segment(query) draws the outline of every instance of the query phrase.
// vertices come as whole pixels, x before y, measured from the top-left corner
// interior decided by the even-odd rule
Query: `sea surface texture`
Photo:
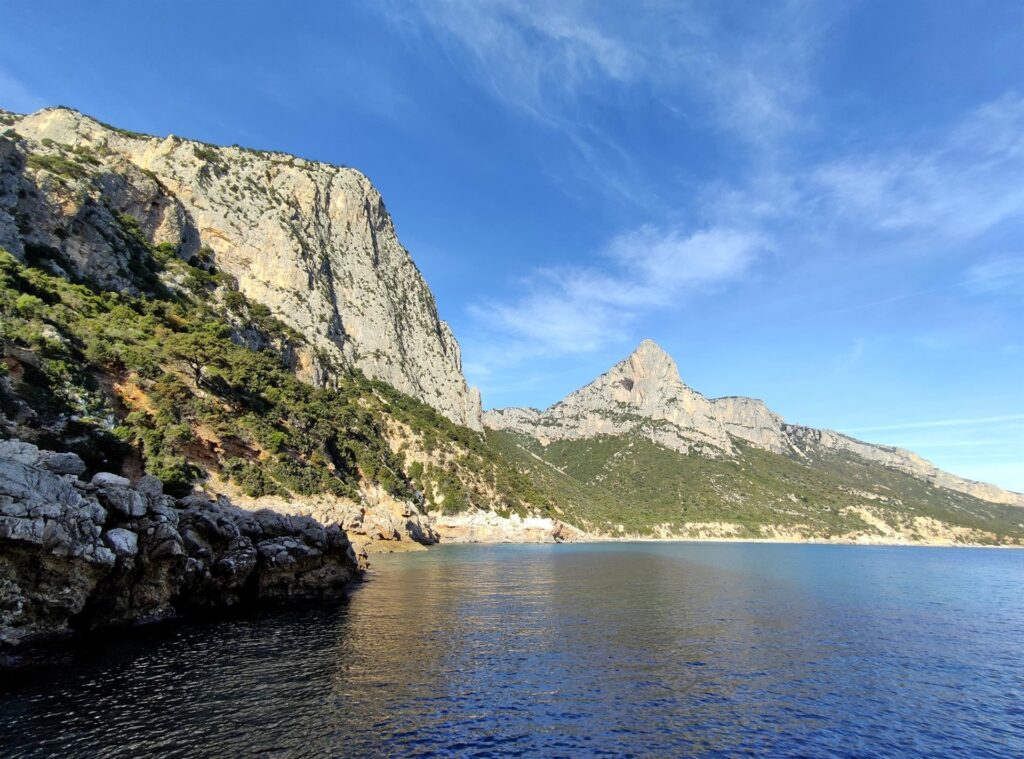
[[[120,632],[53,652],[60,663],[0,673],[0,753],[5,756],[373,756],[377,755],[722,756],[751,752],[780,756],[1024,756],[1024,552],[1008,550],[728,544],[635,543],[539,546],[452,546],[376,559],[375,571],[344,608],[278,612]]]

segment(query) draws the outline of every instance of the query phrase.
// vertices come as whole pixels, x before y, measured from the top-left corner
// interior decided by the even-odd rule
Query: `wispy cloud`
[[[1024,249],[1016,256],[1001,256],[972,265],[968,270],[962,285],[974,294],[983,295],[1006,290],[1024,287]]]
[[[570,164],[575,170],[598,179],[594,186],[636,204],[650,203],[650,187],[640,179],[632,156],[608,124],[609,115],[653,104],[677,119],[680,126],[715,134],[720,130],[759,149],[793,130],[807,127],[799,107],[811,95],[815,55],[833,9],[805,0],[793,0],[768,7],[752,4],[736,8],[695,2],[591,3],[574,0],[554,4],[541,0],[440,0],[428,3],[388,2],[380,6],[394,26],[440,43],[462,74],[507,108],[520,112],[564,135],[577,160]]]
[[[754,233],[726,228],[714,228],[691,233],[675,228],[664,229],[646,226],[621,234],[610,241],[589,266],[539,270],[526,282],[523,296],[506,302],[495,301],[475,304],[470,312],[487,331],[496,335],[502,347],[491,359],[518,360],[525,354],[536,355],[578,353],[595,350],[624,335],[638,317],[658,309],[669,308],[691,292],[714,287],[740,276],[769,245],[766,239]]]
[[[867,344],[864,338],[857,338],[849,348],[836,355],[832,363],[833,372],[837,374],[844,374],[859,365],[863,361],[866,351]]]
[[[939,234],[953,238],[972,238],[1024,210],[1024,95],[1009,93],[977,108],[942,136],[932,149],[919,151],[904,150],[848,156],[818,166],[811,174],[814,186],[835,213],[857,224],[885,232]]]
[[[904,422],[892,424],[851,428],[845,428],[844,431],[851,433],[899,430],[921,429],[947,427],[972,426],[1003,423],[1024,420],[1024,413],[982,417],[933,420],[914,422]]]

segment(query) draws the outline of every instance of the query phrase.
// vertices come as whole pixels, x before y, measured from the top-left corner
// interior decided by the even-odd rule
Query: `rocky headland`
[[[221,609],[255,604],[337,599],[360,574],[357,558],[345,533],[337,525],[325,526],[310,517],[285,515],[269,510],[245,511],[225,501],[196,496],[177,499],[164,494],[160,480],[146,475],[133,482],[113,473],[97,473],[87,481],[80,478],[86,467],[75,454],[44,451],[21,441],[0,441],[0,644],[11,645],[51,636],[121,624],[151,622],[202,609]]]
[[[299,375],[315,384],[330,385],[342,369],[355,368],[433,406],[456,423],[480,430],[480,396],[464,380],[459,346],[447,324],[438,316],[435,298],[398,237],[381,195],[361,171],[278,153],[212,145],[175,136],[157,137],[118,130],[68,108],[48,108],[27,116],[0,113],[0,136],[6,123],[11,127],[0,141],[0,245],[20,259],[48,251],[72,277],[86,277],[104,289],[134,291],[131,258],[117,242],[125,213],[136,221],[139,232],[154,244],[171,244],[182,259],[203,258],[234,280],[240,293],[265,307],[305,339],[292,349],[290,359]]]

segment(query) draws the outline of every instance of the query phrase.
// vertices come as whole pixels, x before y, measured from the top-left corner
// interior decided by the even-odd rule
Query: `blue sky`
[[[91,3],[37,1],[7,4],[0,30],[0,107],[22,111],[63,103],[125,128],[279,150],[360,168],[381,188],[401,238],[426,276],[463,347],[467,377],[483,391],[485,406],[548,405],[603,371],[648,336],[677,358],[685,382],[708,395],[760,396],[790,421],[844,430],[863,439],[906,446],[954,472],[1024,491],[1024,2],[1007,2],[549,2]]]

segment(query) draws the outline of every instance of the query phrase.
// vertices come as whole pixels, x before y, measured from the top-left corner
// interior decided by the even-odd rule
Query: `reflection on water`
[[[1024,755],[1024,552],[768,545],[647,543],[576,546],[451,547],[378,559],[376,572],[344,608],[284,612],[146,631],[124,641],[76,648],[66,665],[10,676],[0,688],[0,732],[3,755],[161,756],[447,754],[643,755],[720,754],[754,751],[796,755]]]

